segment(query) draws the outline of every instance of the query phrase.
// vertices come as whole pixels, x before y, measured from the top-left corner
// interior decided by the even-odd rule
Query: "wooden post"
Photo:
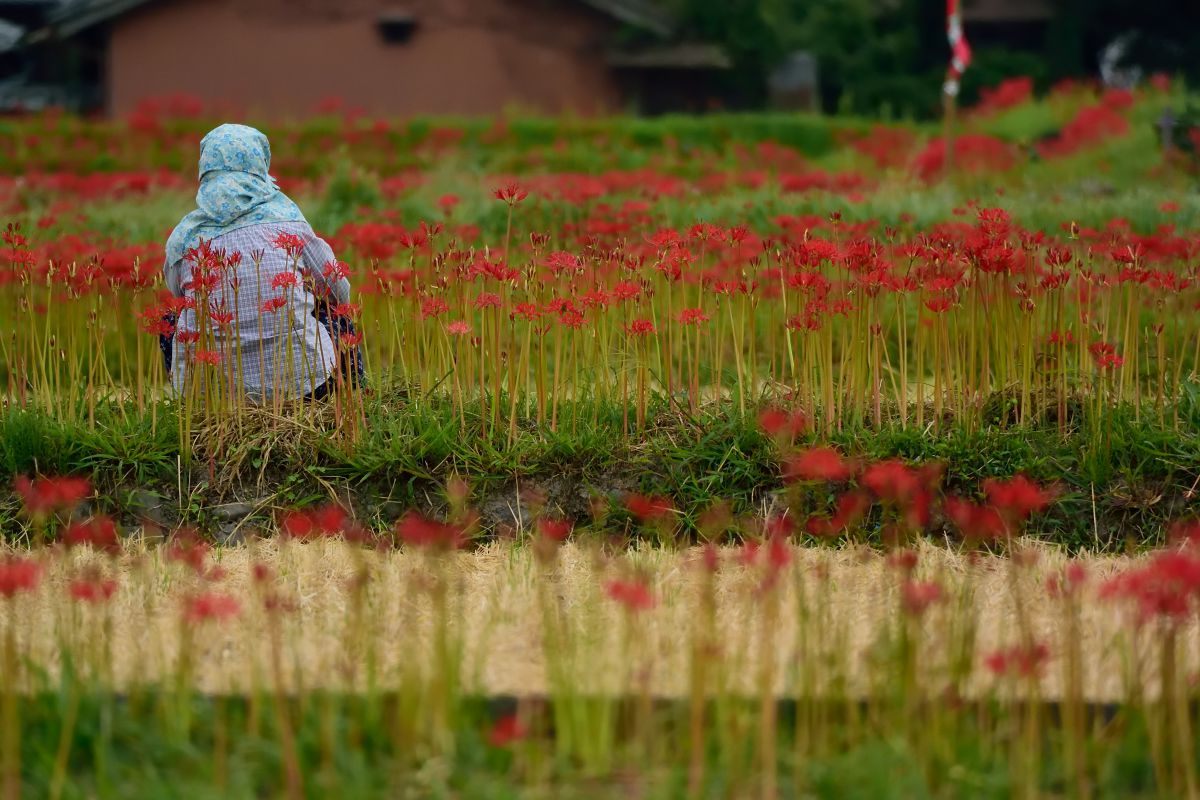
[[[947,178],[953,173],[954,159],[955,128],[957,109],[958,81],[950,76],[944,86],[943,95],[943,121],[944,127],[943,136],[945,144],[944,170]]]

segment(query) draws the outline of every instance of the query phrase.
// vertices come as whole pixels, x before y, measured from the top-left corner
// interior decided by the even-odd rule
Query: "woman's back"
[[[279,222],[245,226],[216,237],[191,259],[184,259],[175,275],[168,274],[168,288],[192,301],[179,314],[172,361],[172,382],[179,393],[187,390],[187,373],[198,363],[218,361],[222,378],[232,377],[238,391],[253,399],[306,396],[326,381],[334,368],[337,345],[315,315],[318,300],[335,304],[348,302],[349,284],[336,273],[336,262],[330,247],[303,222]],[[169,285],[177,279],[179,292]]]

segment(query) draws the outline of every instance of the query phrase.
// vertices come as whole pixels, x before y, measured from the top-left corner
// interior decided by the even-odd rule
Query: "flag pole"
[[[944,164],[946,176],[951,175],[953,171],[955,136],[955,126],[957,114],[957,103],[960,85],[960,79],[970,61],[971,53],[963,32],[959,0],[947,0],[947,39],[950,46],[951,56],[943,89],[943,114],[945,151]]]

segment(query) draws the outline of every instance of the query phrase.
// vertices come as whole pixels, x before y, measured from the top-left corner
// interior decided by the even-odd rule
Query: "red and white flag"
[[[956,96],[959,89],[959,81],[971,60],[971,51],[963,31],[960,4],[960,0],[947,0],[947,37],[951,51],[951,58],[944,89],[947,95]]]

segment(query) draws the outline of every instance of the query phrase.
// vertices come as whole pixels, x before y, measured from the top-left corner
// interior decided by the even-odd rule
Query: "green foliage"
[[[376,178],[353,163],[344,152],[336,159],[333,173],[330,177],[313,218],[313,224],[323,230],[335,230],[346,222],[351,220],[359,209],[374,209],[380,206],[383,198]]]
[[[617,501],[626,490],[669,496],[689,520],[719,499],[731,502],[738,513],[757,513],[781,485],[778,449],[759,431],[754,413],[743,418],[725,411],[688,418],[660,405],[651,409],[652,425],[639,437],[622,431],[622,410],[616,406],[563,403],[558,430],[539,429],[532,420],[518,417],[518,436],[510,441],[507,428],[484,434],[480,421],[487,411],[470,405],[465,433],[455,409],[443,398],[404,403],[385,391],[371,401],[366,436],[349,450],[322,434],[284,450],[248,444],[244,452],[223,455],[222,486],[253,486],[257,474],[273,475],[270,490],[282,506],[318,501],[335,486],[339,497],[358,496],[364,520],[383,523],[381,508],[421,505],[454,474],[469,479],[477,502],[517,486],[550,485],[565,514],[586,518],[588,493],[608,494]],[[846,429],[831,438],[845,454],[868,460],[899,458],[912,463],[939,462],[945,466],[945,490],[975,497],[983,480],[1022,473],[1060,489],[1059,501],[1030,530],[1039,537],[1073,548],[1108,549],[1159,544],[1169,522],[1200,510],[1194,487],[1200,476],[1200,400],[1194,398],[1180,404],[1178,428],[1169,409],[1166,424],[1122,406],[1093,421],[1087,413],[1064,435],[1055,424],[1016,426],[999,421],[973,430],[954,424],[939,432],[896,427]],[[40,413],[10,410],[0,420],[0,483],[19,473],[90,474],[102,494],[117,503],[129,489],[148,489],[169,498],[177,495],[175,422],[168,409],[159,408],[157,420],[102,407],[96,430],[78,429]],[[190,481],[202,490],[207,481],[203,467]],[[209,489],[211,503],[229,499]]]
[[[1049,75],[1046,61],[1037,54],[996,47],[981,48],[974,53],[970,67],[962,76],[960,102],[963,106],[972,106],[980,100],[982,89],[995,87],[1007,79],[1019,77],[1032,77],[1036,89],[1048,89]]]
[[[77,441],[70,427],[60,423],[39,412],[22,410],[14,407],[0,412],[0,481],[6,482],[16,474],[57,474],[66,471],[70,464],[72,454],[70,444]]]

